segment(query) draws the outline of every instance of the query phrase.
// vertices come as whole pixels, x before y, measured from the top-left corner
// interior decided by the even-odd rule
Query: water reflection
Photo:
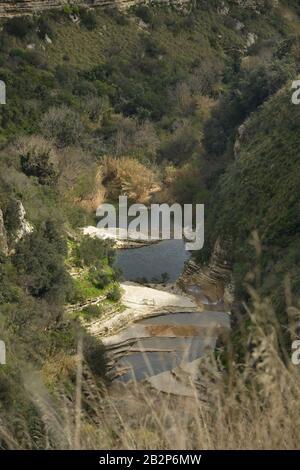
[[[165,240],[153,245],[140,248],[121,250],[117,253],[116,264],[123,272],[125,280],[132,281],[157,282],[175,282],[183,271],[185,262],[190,258],[190,254],[185,248],[184,240],[171,239],[173,240]]]

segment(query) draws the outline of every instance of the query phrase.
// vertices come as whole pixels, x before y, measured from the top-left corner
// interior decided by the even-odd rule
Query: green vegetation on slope
[[[130,193],[146,198],[149,188],[138,193],[133,183],[134,169],[142,174],[137,183],[145,185],[145,178],[163,183],[162,201],[207,202],[207,253],[219,235],[237,240],[232,249],[238,288],[245,273],[252,264],[247,242],[252,230],[257,229],[262,239],[264,251],[262,261],[266,280],[263,289],[277,293],[285,272],[290,272],[296,289],[299,283],[297,234],[299,230],[297,188],[299,125],[299,109],[289,104],[288,92],[279,92],[286,82],[299,74],[299,46],[297,42],[297,4],[286,1],[277,9],[268,1],[262,2],[260,14],[228,0],[229,14],[221,14],[218,10],[219,2],[194,1],[189,12],[179,12],[170,7],[135,8],[125,15],[115,11],[78,11],[81,22],[75,25],[69,17],[69,8],[29,18],[15,18],[4,22],[0,35],[0,77],[7,85],[7,105],[0,107],[0,203],[9,250],[0,254],[0,338],[5,340],[8,347],[8,365],[0,369],[0,396],[5,405],[4,416],[14,435],[20,413],[24,416],[37,447],[43,447],[43,426],[36,409],[23,395],[23,373],[31,363],[52,391],[65,382],[71,385],[70,402],[74,395],[78,317],[89,318],[103,314],[103,307],[119,302],[118,274],[113,269],[111,248],[105,244],[95,247],[90,240],[82,243],[74,240],[74,229],[92,222],[95,209],[103,197],[99,187],[109,181],[109,195],[114,198],[116,189],[129,190],[125,180],[130,179]],[[86,362],[95,374],[102,376],[105,365],[102,348],[86,335]],[[34,229],[15,243],[21,219],[17,214],[20,201],[24,205],[27,219]],[[234,145],[238,129],[248,117],[247,125],[234,161]],[[70,308],[81,303],[83,311],[78,315],[66,315],[66,303]],[[92,297],[107,297],[98,306],[84,305]],[[106,173],[98,175],[106,163]]]
[[[232,240],[232,254],[238,289],[255,262],[254,247],[250,246],[251,233],[257,230],[262,246],[261,268],[265,282],[263,286],[264,293],[270,295],[279,302],[284,300],[284,276],[290,274],[295,294],[299,294],[300,284],[299,262],[300,244],[299,234],[300,226],[300,107],[291,103],[291,89],[289,85],[272,97],[255,113],[247,121],[239,144],[240,148],[236,159],[227,169],[224,175],[220,178],[212,204],[210,215],[211,219],[211,230],[214,234]]]

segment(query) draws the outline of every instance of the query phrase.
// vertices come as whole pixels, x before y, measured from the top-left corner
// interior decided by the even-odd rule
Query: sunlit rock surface
[[[3,252],[6,256],[8,253],[8,249],[7,236],[5,227],[4,223],[3,214],[2,210],[0,208],[0,252]]]
[[[122,285],[124,291],[123,302],[125,306],[125,311],[103,321],[94,322],[90,326],[90,331],[101,339],[106,348],[108,363],[109,375],[112,380],[124,383],[145,380],[158,390],[169,393],[191,396],[193,392],[191,385],[198,375],[199,359],[215,348],[217,339],[222,331],[229,330],[230,326],[229,317],[227,313],[211,310],[204,311],[189,297],[138,285],[131,283],[126,283]]]
[[[142,246],[146,246],[157,242],[157,240],[150,240],[148,234],[144,234],[141,232],[131,230],[127,230],[120,228],[100,228],[93,226],[88,226],[81,229],[83,235],[98,238],[104,240],[110,240],[114,241],[117,248],[133,248]]]
[[[120,9],[126,9],[132,6],[140,3],[144,3],[144,0],[73,0],[70,2],[67,0],[5,0],[0,2],[0,17],[7,17],[19,15],[30,14],[46,10],[60,8],[64,5],[69,4],[89,7],[90,8],[103,7],[101,8],[110,7],[116,7]],[[179,8],[190,2],[190,0],[156,0],[158,3],[173,4]]]

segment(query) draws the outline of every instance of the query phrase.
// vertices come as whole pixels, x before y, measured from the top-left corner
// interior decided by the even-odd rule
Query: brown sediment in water
[[[190,325],[151,325],[144,328],[150,336],[171,337],[169,336],[182,337],[193,337],[197,336],[203,332],[203,328]]]

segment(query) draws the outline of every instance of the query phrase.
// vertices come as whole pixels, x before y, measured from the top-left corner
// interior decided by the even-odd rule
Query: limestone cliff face
[[[186,292],[191,293],[197,297],[201,301],[203,301],[203,292],[205,292],[204,299],[214,303],[225,303],[226,306],[230,306],[233,300],[232,269],[232,262],[230,258],[231,249],[231,245],[230,241],[222,240],[219,238],[216,242],[213,249],[209,264],[206,266],[200,266],[192,261],[189,261],[184,272],[181,277],[180,281]]]
[[[148,4],[152,3],[171,4],[183,7],[193,1],[191,0],[70,0],[5,0],[0,2],[0,17],[9,17],[30,14],[45,10],[60,8],[64,5],[68,4],[85,6],[93,8],[96,7],[110,7],[115,6],[121,9],[125,9],[140,3]],[[219,0],[218,14],[227,15],[230,11],[231,5],[237,5],[247,9],[259,11],[263,6],[264,8],[267,0],[231,0],[227,1]],[[274,7],[278,4],[278,0],[273,0]]]
[[[0,252],[6,255],[11,255],[14,251],[16,244],[21,240],[27,235],[33,231],[33,227],[26,219],[26,212],[22,202],[17,200],[16,214],[15,214],[18,224],[18,228],[14,234],[8,234],[5,227],[5,223],[2,211],[0,207]]]
[[[5,227],[4,222],[2,210],[0,208],[0,252],[4,253],[6,256],[8,253],[8,249],[7,236]]]
[[[66,0],[18,0],[12,1],[9,0],[5,1],[0,1],[0,17],[9,17],[21,15],[32,14],[36,12],[52,9],[60,8],[64,5],[69,4],[90,7],[90,8],[101,7],[110,7],[115,6],[121,9],[125,9],[140,3],[151,3],[144,0],[74,0],[70,1]],[[180,6],[189,3],[191,0],[151,0],[160,3],[176,4]]]
[[[13,244],[15,245],[27,235],[31,233],[33,231],[33,227],[26,219],[26,212],[24,207],[21,201],[17,201],[17,212],[16,217],[17,215],[18,223],[19,227],[15,234],[14,241],[13,239]]]

